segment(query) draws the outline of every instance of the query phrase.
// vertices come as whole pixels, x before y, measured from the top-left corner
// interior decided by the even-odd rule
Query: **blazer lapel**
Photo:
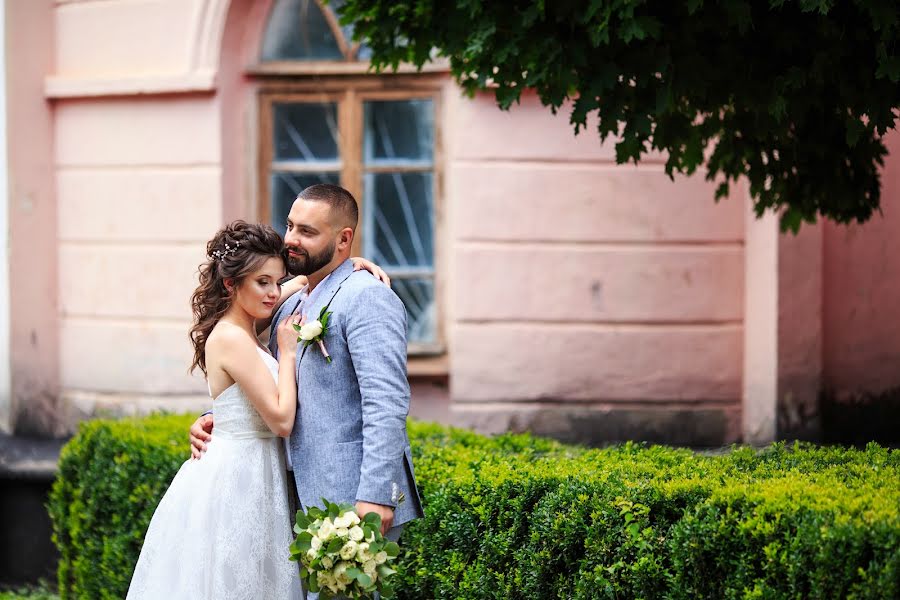
[[[329,275],[323,289],[316,288],[307,298],[303,311],[307,318],[307,321],[318,319],[320,313],[323,307],[328,307],[339,291],[342,285],[353,272],[353,263],[348,259],[340,265]],[[297,360],[298,369],[303,357],[310,346],[304,346]]]

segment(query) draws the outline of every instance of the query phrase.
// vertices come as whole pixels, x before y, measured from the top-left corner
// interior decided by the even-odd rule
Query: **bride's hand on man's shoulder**
[[[372,261],[359,257],[352,257],[351,260],[354,266],[354,271],[367,270],[376,278],[389,287],[391,282],[390,278],[384,270]]]

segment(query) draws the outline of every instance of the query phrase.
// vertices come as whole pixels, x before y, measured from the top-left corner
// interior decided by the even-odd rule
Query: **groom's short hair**
[[[303,189],[296,199],[328,203],[333,222],[341,227],[349,227],[355,231],[358,223],[359,214],[357,201],[349,191],[337,185],[329,184],[316,184]]]

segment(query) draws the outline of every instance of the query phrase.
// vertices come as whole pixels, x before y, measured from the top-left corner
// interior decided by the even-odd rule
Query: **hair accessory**
[[[240,241],[236,241],[233,246],[226,242],[224,250],[216,250],[211,253],[208,257],[210,260],[214,259],[218,259],[220,260],[225,257],[235,254],[240,246]]]

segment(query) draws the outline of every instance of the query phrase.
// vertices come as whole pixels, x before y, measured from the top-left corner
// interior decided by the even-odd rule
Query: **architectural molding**
[[[176,93],[194,93],[213,92],[215,88],[215,70],[200,70],[188,73],[161,74],[133,76],[85,78],[50,76],[45,79],[45,96],[51,99],[64,99],[171,94]]]

